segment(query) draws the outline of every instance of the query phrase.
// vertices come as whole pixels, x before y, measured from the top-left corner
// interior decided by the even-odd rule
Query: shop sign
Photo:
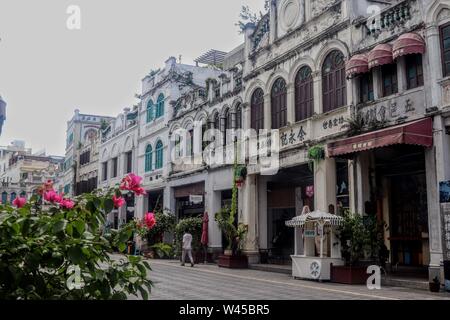
[[[304,230],[304,237],[307,238],[315,238],[317,234],[316,235],[316,230]]]
[[[280,148],[285,148],[298,144],[303,143],[305,140],[307,135],[305,129],[303,125],[299,126],[291,129],[281,133],[280,136]]]
[[[189,201],[193,204],[199,204],[203,203],[203,196],[201,195],[190,195],[189,197]]]
[[[443,181],[445,182],[440,182],[440,203],[450,203],[450,181]]]

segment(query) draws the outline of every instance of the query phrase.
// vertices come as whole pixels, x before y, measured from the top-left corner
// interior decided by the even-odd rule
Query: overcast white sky
[[[168,57],[182,55],[182,63],[192,63],[193,59],[212,48],[229,52],[243,41],[235,25],[242,5],[250,5],[255,11],[262,9],[264,0],[66,0],[0,0],[0,93],[7,102],[7,117],[0,140],[0,145],[7,145],[14,139],[24,140],[35,151],[45,148],[48,154],[64,155],[66,122],[72,117],[74,109],[79,108],[81,112],[115,116],[125,107],[135,104],[134,94],[140,92],[140,80],[151,70],[162,66]],[[66,27],[68,5],[80,5],[82,22],[81,30],[69,31]]]

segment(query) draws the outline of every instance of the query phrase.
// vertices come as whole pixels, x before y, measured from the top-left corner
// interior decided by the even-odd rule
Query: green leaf
[[[120,252],[124,252],[126,249],[126,244],[124,243],[120,243],[118,246],[118,248]]]
[[[59,233],[64,231],[66,227],[67,223],[67,221],[65,220],[60,220],[56,222],[53,227],[53,233]]]
[[[149,299],[149,295],[147,291],[142,287],[138,287],[139,292],[140,292],[143,299],[143,300],[147,300]]]
[[[68,251],[68,256],[72,263],[76,265],[79,265],[83,263],[84,259],[82,251],[79,247],[70,247]]]
[[[111,198],[110,200],[109,198],[107,199],[105,199],[103,205],[104,205],[104,209],[106,213],[111,213],[109,212],[113,211],[114,207],[114,203]]]
[[[85,230],[85,224],[84,222],[80,220],[77,220],[73,222],[74,225],[77,231],[80,235],[84,235],[83,234]]]

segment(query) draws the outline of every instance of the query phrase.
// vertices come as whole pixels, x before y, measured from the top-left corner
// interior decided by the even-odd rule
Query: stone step
[[[429,284],[427,280],[421,279],[407,278],[387,277],[383,276],[381,281],[382,285],[382,286],[399,287],[400,287],[423,290],[429,291]]]
[[[282,265],[278,265],[258,264],[249,264],[249,269],[257,270],[261,271],[272,272],[276,273],[292,275],[292,267],[290,266]]]

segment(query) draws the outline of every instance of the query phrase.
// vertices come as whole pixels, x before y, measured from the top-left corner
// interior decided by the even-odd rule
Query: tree
[[[239,27],[239,32],[241,35],[244,31],[246,24],[251,23],[257,24],[260,19],[269,11],[270,7],[270,1],[272,0],[264,0],[264,12],[260,11],[256,13],[247,5],[241,7],[241,11],[239,15],[239,20],[235,25]]]

